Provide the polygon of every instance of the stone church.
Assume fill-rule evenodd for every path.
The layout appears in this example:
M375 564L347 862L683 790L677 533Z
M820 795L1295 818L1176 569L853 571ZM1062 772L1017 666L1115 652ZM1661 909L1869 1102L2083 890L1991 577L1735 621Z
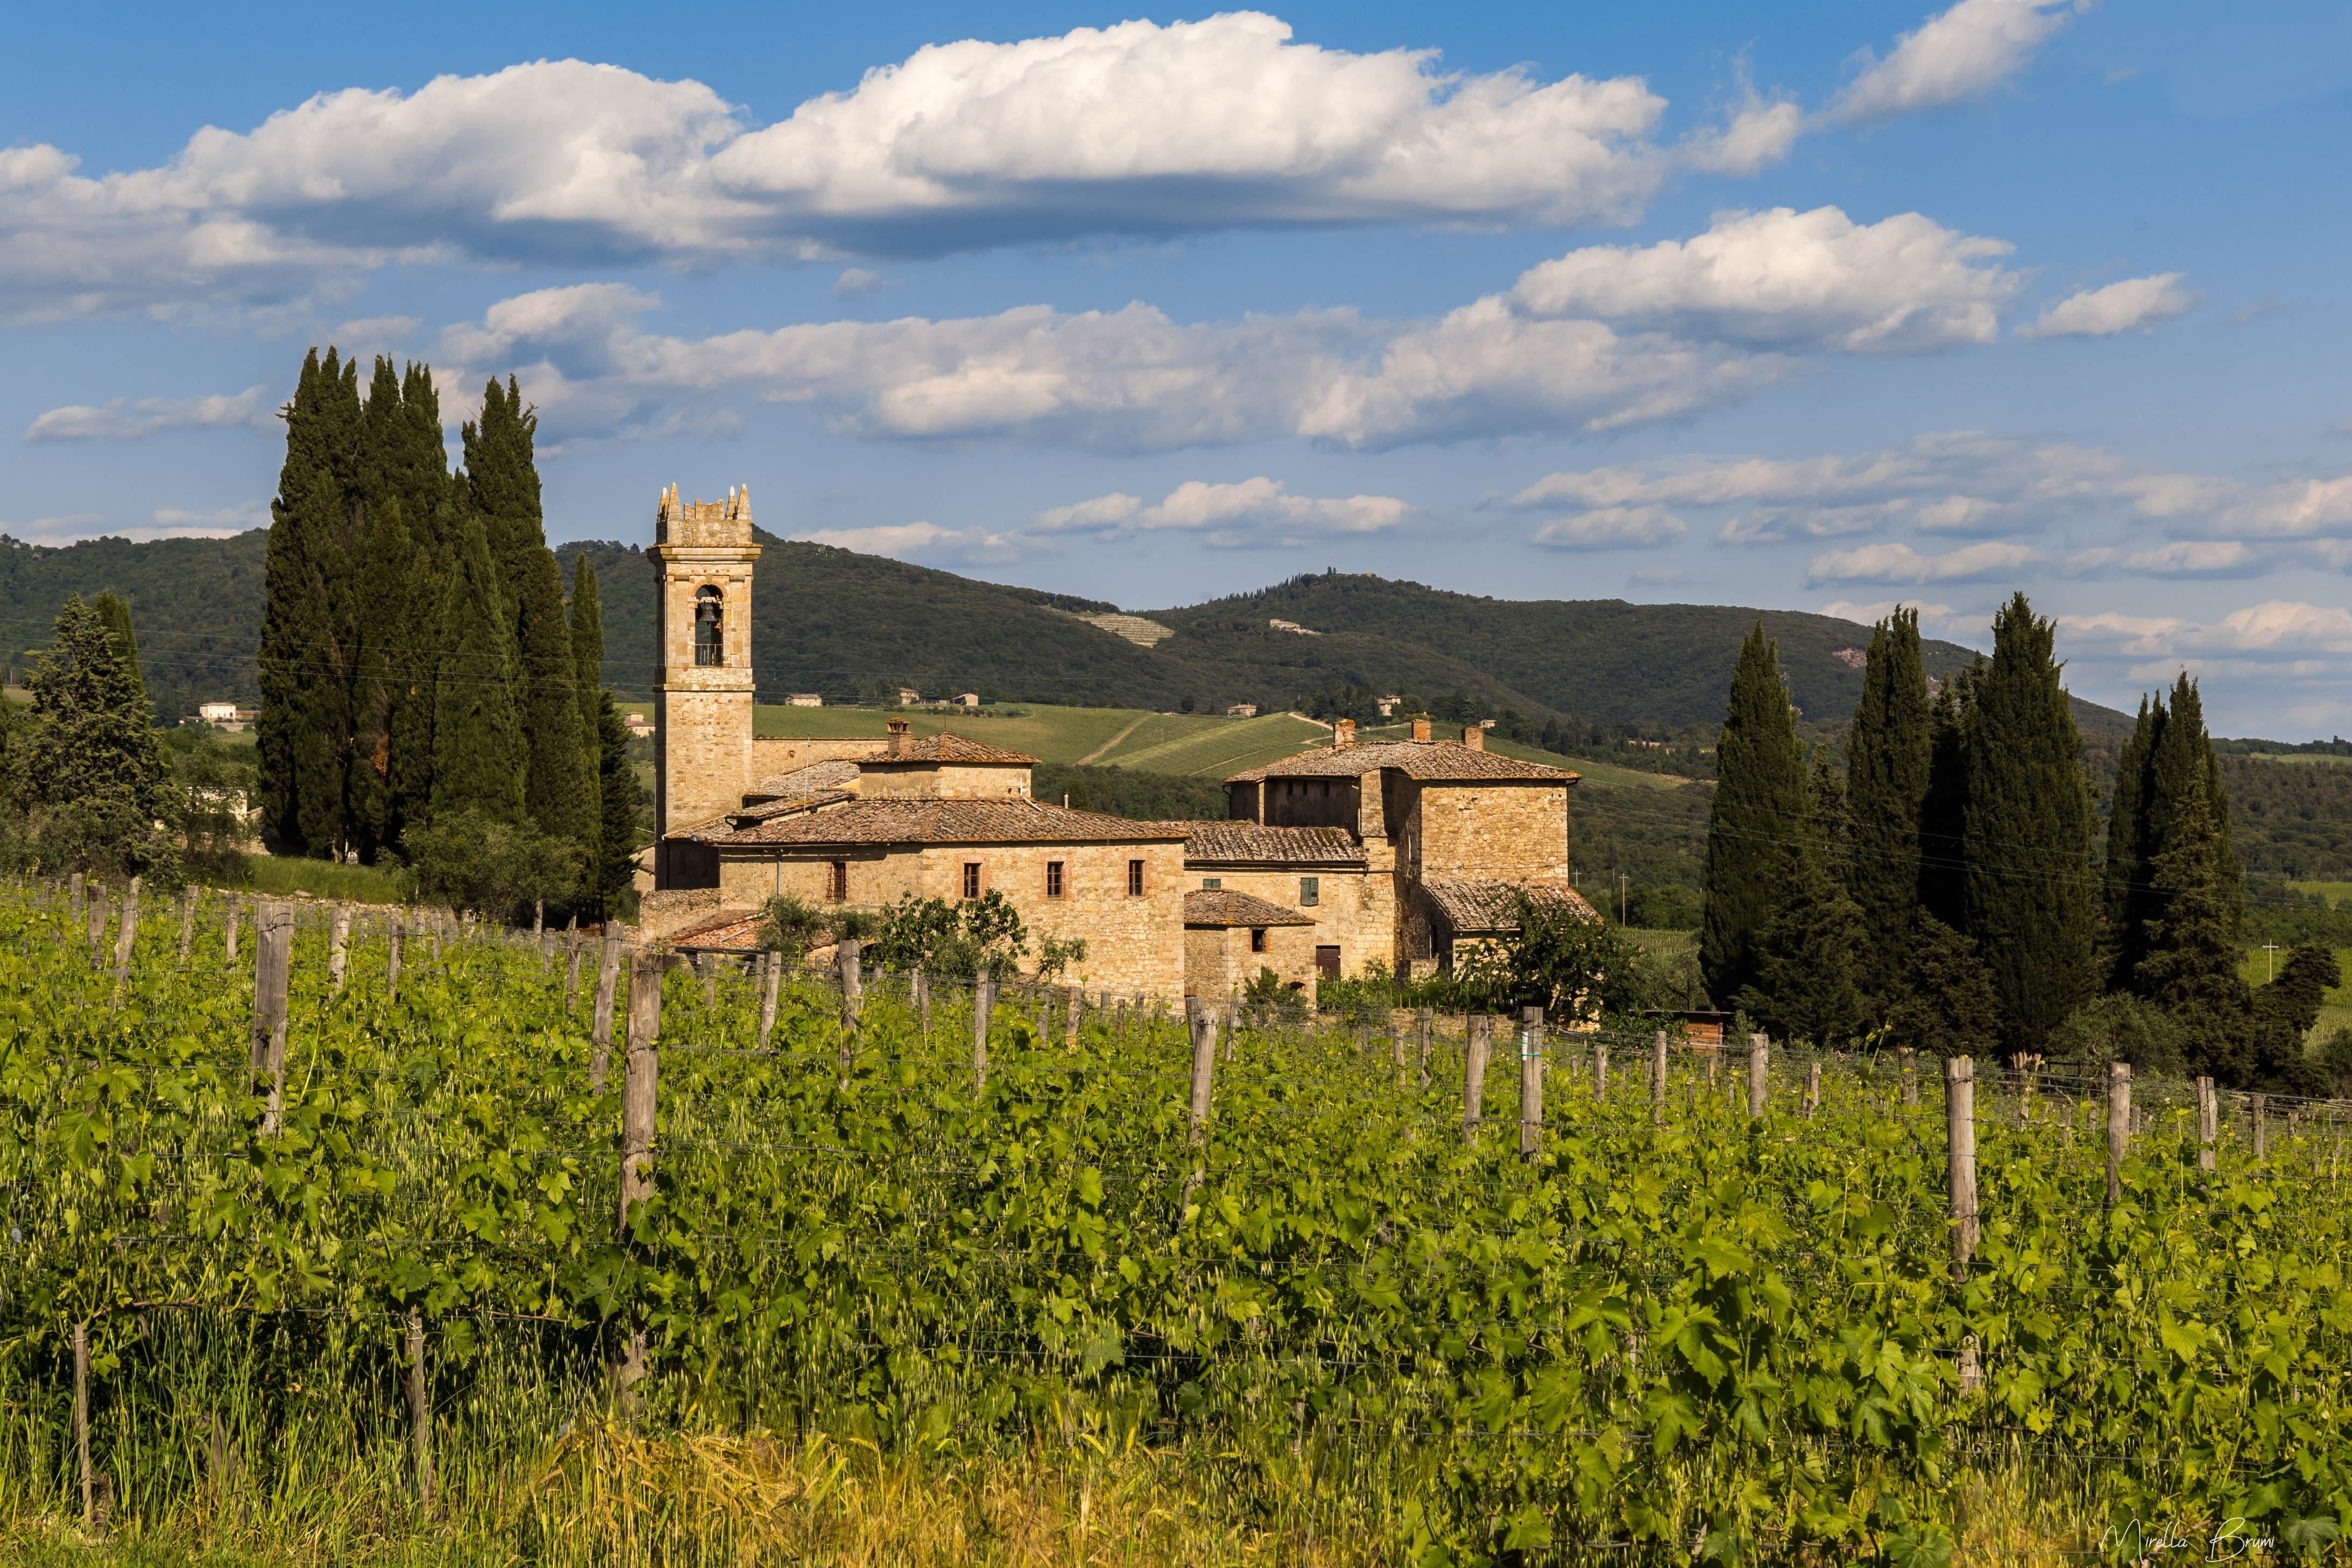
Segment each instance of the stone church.
M1440 741L1418 720L1409 739L1357 743L1350 721L1338 721L1329 744L1229 778L1226 821L1140 822L1038 802L1030 790L1034 758L949 733L915 739L906 720L890 718L886 739L755 739L750 604L756 557L748 489L718 502L681 502L674 486L659 499L655 545L661 668L655 699L656 888L644 898L645 933L685 948L751 948L765 900L787 892L814 903L877 909L909 895L954 901L997 889L1019 910L1035 950L1044 937L1084 938L1087 957L1065 979L1094 988L1166 998L1229 993L1265 968L1301 989L1378 965L1423 973L1509 930L1519 889L1598 919L1570 884L1569 793L1577 774L1487 752L1479 728Z

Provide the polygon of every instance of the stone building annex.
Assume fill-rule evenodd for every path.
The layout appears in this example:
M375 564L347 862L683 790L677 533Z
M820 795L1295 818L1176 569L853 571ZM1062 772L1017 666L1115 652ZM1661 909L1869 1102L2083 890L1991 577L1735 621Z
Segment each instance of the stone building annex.
M1034 758L947 733L915 740L906 720L890 719L887 739L755 739L750 605L756 557L747 489L720 502L681 502L674 486L659 501L655 545L661 668L656 697L656 888L644 898L645 933L684 946L751 946L761 906L775 893L877 910L909 895L953 901L997 889L1016 907L1033 937L1084 938L1088 954L1071 982L1148 996L1225 995L1265 968L1304 988L1380 963L1400 973L1449 965L1457 951L1507 931L1519 889L1599 918L1570 885L1569 794L1578 774L1486 752L1480 729L1444 741L1416 720L1409 740L1357 743L1352 721L1338 721L1330 743L1228 779L1228 820L1144 823L1040 802L1030 792Z

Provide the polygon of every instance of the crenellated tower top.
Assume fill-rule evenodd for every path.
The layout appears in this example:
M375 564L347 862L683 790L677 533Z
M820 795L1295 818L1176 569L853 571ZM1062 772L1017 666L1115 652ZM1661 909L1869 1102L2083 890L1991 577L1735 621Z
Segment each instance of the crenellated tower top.
M751 542L752 527L748 485L729 489L726 501L681 501L675 482L658 499L656 543L690 547L743 545Z

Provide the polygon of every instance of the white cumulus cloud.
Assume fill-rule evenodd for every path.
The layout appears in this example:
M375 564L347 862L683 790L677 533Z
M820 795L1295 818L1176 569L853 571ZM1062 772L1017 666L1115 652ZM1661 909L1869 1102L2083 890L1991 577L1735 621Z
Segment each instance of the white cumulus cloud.
M1115 493L1039 512L1033 521L1036 531L1104 534L1173 531L1200 534L1210 545L1225 548L1281 547L1322 538L1381 532L1395 528L1409 516L1411 509L1398 498L1370 495L1317 499L1291 494L1284 482L1262 476L1234 483L1186 480L1156 505L1145 505L1139 497Z
M2131 330L2147 331L2154 323L2177 317L2191 308L2201 295L2181 287L2182 272L2168 273L2124 280L2097 289L2079 291L2046 309L2034 321L2019 326L2018 335L2029 339L2110 336Z
M2023 545L2000 542L1986 542L1959 548L1943 554L1925 554L1902 542L1879 543L1817 555L1809 565L1809 578L1813 583L1868 582L1924 584L1936 583L1979 581L2005 577L2040 560L2038 552Z
M52 441L138 437L170 430L244 426L267 428L275 421L275 410L262 405L267 388L257 385L235 395L215 395L186 399L143 398L129 403L118 398L103 405L66 405L46 411L32 421L25 435L28 441Z
M1530 315L1591 317L1766 348L1829 350L1847 353L1913 353L1951 344L1989 342L1998 334L1998 312L2021 286L2016 274L1988 263L2012 251L2007 242L1957 234L1914 212L1860 226L1834 206L1800 213L1789 208L1719 216L1702 237L1638 248L1588 247L1528 270L1511 292L1512 304Z
M2070 0L1961 0L1903 37L1884 58L1869 58L1864 69L1833 100L1828 117L1842 121L1864 121L1941 107L1980 95L2021 71L2069 21ZM2072 9L2088 9L2084 0L2072 0Z
M1549 522L1532 535L1533 542L1550 549L1579 552L1656 547L1671 543L1687 532L1687 524L1661 507L1602 509Z
M1026 542L1015 534L991 531L982 528L946 529L923 520L913 523L803 531L791 536L796 541L819 543L864 553L907 560L944 562L970 564L994 564L1014 561L1026 552Z

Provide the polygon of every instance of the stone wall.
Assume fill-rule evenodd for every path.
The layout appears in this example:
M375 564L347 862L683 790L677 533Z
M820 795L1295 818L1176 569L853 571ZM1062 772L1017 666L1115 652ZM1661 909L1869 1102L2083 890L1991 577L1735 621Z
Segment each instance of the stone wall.
M960 799L1027 797L1030 793L1031 766L1024 764L1012 765L887 763L866 767L861 773L859 793L865 798L928 797Z
M1393 876L1350 869L1284 869L1188 870L1185 888L1197 889L1212 879L1225 889L1247 893L1315 919L1314 928L1286 928L1301 934L1311 971L1313 947L1320 943L1339 947L1342 976L1360 977L1368 958L1392 964L1395 945ZM1312 908L1300 905L1300 876L1313 876L1319 879L1319 903Z
M755 909L775 892L790 892L822 907L827 900L834 859L847 862L849 903L877 909L908 896L959 901L963 865L975 861L982 868L982 890L999 890L1019 910L1029 932L1030 959L1033 963L1046 936L1086 940L1089 955L1065 977L1071 983L1168 998L1181 996L1184 984L1182 845L1168 842L1129 845L858 847L787 855L739 850L726 853L719 876L727 906ZM1065 863L1064 897L1045 897L1045 865L1053 859ZM1127 895L1128 861L1146 860L1145 894Z
M884 739L778 738L753 738L750 747L750 788L761 781L824 761L860 760L880 756L887 746Z
M1318 977L1314 956L1318 939L1314 928L1298 926L1266 927L1266 952L1252 952L1250 928L1186 928L1186 994L1220 999L1230 997L1236 990L1245 988L1263 968L1272 969L1286 984L1295 983L1311 1001L1316 994Z
M1549 783L1504 784L1489 781L1474 784L1428 784L1421 786L1416 824L1419 835L1419 877L1460 876L1514 880L1565 880L1569 874L1568 785Z

